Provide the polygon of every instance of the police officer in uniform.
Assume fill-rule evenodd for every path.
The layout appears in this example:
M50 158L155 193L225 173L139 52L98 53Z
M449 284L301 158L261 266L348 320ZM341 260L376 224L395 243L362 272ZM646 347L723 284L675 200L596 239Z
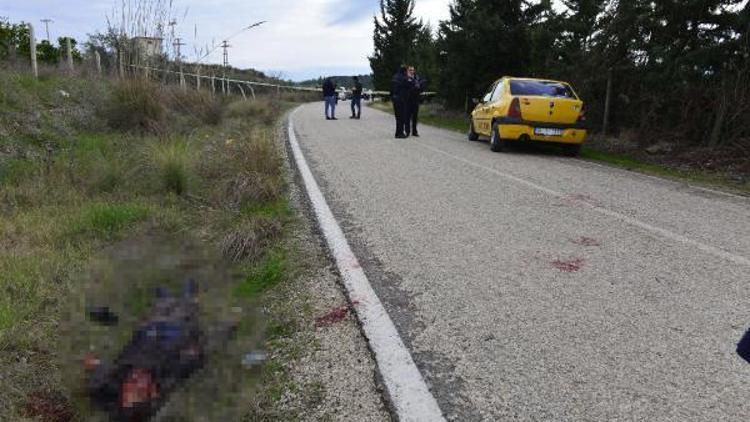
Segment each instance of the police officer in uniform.
M349 117L352 119L360 119L361 115L361 103L363 88L362 84L357 76L353 76L354 87L352 90L351 109L352 115ZM356 107L356 113L354 112Z
M394 109L396 120L396 127L395 138L402 139L408 137L407 132L409 123L408 108L408 98L413 85L409 80L407 73L407 66L402 65L394 75L391 82L391 89L390 94Z
M406 136L412 135L411 136L419 137L417 128L419 111L421 100L421 95L424 91L428 81L417 74L414 66L409 66L407 73L411 86L407 102L407 106L408 120L406 124Z

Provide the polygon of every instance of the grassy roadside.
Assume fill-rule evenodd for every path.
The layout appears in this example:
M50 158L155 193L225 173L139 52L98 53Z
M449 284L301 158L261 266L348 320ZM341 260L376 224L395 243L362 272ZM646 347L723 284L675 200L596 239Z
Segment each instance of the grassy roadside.
M646 161L628 153L610 151L596 138L584 145L580 157L584 159L638 172L696 184L708 187L718 188L742 195L750 195L750 181L738 182L730 175L720 172L695 168L679 167ZM459 113L441 110L436 105L428 104L420 108L420 119L422 123L466 134L467 130L467 119ZM371 107L392 114L393 110L390 103L377 102L371 103Z
M199 385L185 387L186 404L169 410L172 418L201 417L222 421L246 413L247 397L255 389L260 376L240 364L245 352L264 347L267 318L261 311L264 296L294 274L294 254L284 243L293 214L288 204L282 158L275 140L275 121L293 104L269 98L258 102L234 102L199 93L158 86L142 79L123 82L46 75L39 80L8 70L0 70L0 323L0 420L75 420L87 418L89 412L80 395L82 355L92 350L105 359L114 357L152 301L157 285L178 290L187 278L194 277L201 283L201 318L212 328L230 320L239 322L237 339L210 364ZM83 308L90 304L111 306L121 317L121 325L106 332L85 320Z

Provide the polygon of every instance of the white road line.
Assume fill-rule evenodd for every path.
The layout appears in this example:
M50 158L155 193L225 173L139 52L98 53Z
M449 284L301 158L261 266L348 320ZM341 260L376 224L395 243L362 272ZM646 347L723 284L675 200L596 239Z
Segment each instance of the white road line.
M431 393L386 311L370 284L356 257L353 253L339 225L335 219L306 161L296 138L293 125L293 118L299 108L291 113L288 125L289 142L297 165L324 236L331 251L370 346L374 353L375 359L393 405L400 421L445 421L437 402Z
M626 223L640 228L668 239L693 246L704 252L740 265L750 266L750 259L692 239L665 229L657 227L620 213L605 208L585 201L580 202L587 207L602 214L622 221ZM486 166L481 165L418 141L416 143L425 148L444 155L472 166L492 173L515 182L545 193L556 198L565 198L564 194L518 177Z

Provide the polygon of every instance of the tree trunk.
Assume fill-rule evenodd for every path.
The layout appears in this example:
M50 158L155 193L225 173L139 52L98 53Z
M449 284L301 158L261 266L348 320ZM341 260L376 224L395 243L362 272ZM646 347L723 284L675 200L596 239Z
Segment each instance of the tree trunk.
M608 132L609 126L609 120L611 99L612 83L612 68L609 68L607 74L607 79L604 112L602 130L602 135L606 136Z
M709 148L714 149L720 145L721 141L721 134L726 115L728 104L726 93L726 87L727 83L725 78L722 82L721 90L719 94L720 101L717 109L713 127L710 135L708 144Z

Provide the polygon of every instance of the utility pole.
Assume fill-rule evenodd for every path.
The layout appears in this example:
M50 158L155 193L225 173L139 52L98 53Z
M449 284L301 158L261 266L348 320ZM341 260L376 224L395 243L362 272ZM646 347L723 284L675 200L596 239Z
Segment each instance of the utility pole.
M227 95L227 91L228 86L227 85L226 72L229 65L228 52L228 48L231 47L225 39L221 46L223 49L223 82L222 87L224 95Z
M175 38L173 45L176 50L176 58L178 65L179 69L179 73L180 83L181 88L185 89L186 86L184 76L182 63L181 56L181 46L186 45L186 44L182 42L181 38Z
M70 72L73 72L74 68L73 59L73 53L71 39L70 37L66 37L66 56L68 68Z
M33 71L34 78L38 78L37 56L36 51L36 41L34 29L33 25L28 24L29 28L30 52L30 56L32 68L32 73Z
M97 73L100 77L102 73L101 60L101 56L99 52L100 51L94 51L95 61L97 72Z
M172 20L167 24L171 29L171 38L173 39L175 38L174 27L177 25L177 21L176 20Z
M45 19L41 19L41 23L42 21L45 25L46 33L46 37L48 42L51 43L49 32L49 24L54 22L53 20L48 18L43 18Z

